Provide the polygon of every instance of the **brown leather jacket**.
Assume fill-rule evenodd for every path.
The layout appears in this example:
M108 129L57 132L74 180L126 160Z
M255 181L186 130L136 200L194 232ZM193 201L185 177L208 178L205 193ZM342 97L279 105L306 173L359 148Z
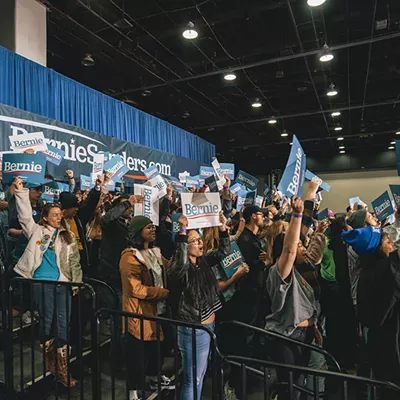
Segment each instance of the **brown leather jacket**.
M128 312L150 316L157 316L157 301L164 300L168 297L169 291L166 289L154 286L154 280L151 271L145 266L145 261L139 251L130 248L124 250L121 255L120 264L120 269L122 284L123 299L122 300L122 310ZM156 340L156 323L148 320L143 320L143 328L144 333L143 340L147 341ZM140 327L140 319L128 318L128 333L141 340ZM161 255L159 248L153 248L158 256L160 264L165 272ZM125 320L122 321L123 330L125 330ZM166 287L165 276L164 272L164 287ZM163 334L161 329L161 340L163 340Z

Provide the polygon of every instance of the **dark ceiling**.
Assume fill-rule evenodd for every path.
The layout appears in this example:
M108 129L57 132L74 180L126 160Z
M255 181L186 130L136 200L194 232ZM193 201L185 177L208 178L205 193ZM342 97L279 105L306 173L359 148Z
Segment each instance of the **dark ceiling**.
M41 0L48 6L48 66L76 80L196 134L216 145L219 158L224 161L232 161L252 173L264 173L273 168L282 168L286 162L292 134L296 134L310 158L319 160L316 169L329 171L331 162L339 156L339 145L345 145L346 153L342 158L362 160L357 163L347 163L359 168L365 158L376 160L369 167L377 168L391 166L395 158L388 149L400 128L400 0L327 0L323 6L311 9L304 0ZM325 42L332 48L335 57L330 63L320 63L318 52ZM183 39L182 33L188 21L193 21L200 36L194 40ZM84 67L81 62L85 54L91 54L96 62L93 67ZM223 71L236 70L237 79L231 83L223 79ZM340 93L332 99L325 94L333 82ZM263 105L255 110L250 104L258 97ZM341 117L331 117L332 110L341 110ZM267 124L272 115L279 121L276 125ZM344 128L339 132L334 130L335 122ZM280 137L283 129L288 131L289 137ZM344 137L343 142L335 140L340 136ZM381 157L368 157L382 153Z

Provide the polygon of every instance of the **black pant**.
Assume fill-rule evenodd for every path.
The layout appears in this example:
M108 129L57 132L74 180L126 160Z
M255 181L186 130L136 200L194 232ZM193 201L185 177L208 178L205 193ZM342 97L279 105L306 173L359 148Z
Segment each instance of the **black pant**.
M126 360L128 371L128 386L129 390L144 390L144 376L157 376L158 372L157 364L158 366L157 341L142 341L127 333L125 336L126 344L125 342ZM162 351L160 351L160 372L163 364L163 358Z
M272 348L272 358L274 362L291 365L302 366L307 367L310 359L310 350L300 346L288 343L283 340L276 339L273 347ZM291 338L306 343L311 344L314 337L314 326L309 327L300 327L295 330L290 337ZM293 400L298 399L300 394L298 391L294 391L294 396L290 399L288 387L279 388L279 400ZM277 369L278 382L289 382L289 373L287 369L281 369ZM297 373L293 373L293 382L300 386L304 386L304 375Z

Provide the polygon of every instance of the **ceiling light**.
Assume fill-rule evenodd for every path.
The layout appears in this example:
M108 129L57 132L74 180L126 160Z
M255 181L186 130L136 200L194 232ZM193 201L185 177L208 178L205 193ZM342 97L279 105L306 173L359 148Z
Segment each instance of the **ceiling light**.
M345 150L341 150L340 153L341 154L345 154Z
M198 32L192 28L194 28L194 23L190 21L189 21L186 27L186 29L182 34L182 35L185 39L192 40L198 37Z
M282 133L281 134L282 137L287 137L289 135L288 132L284 129Z
M341 126L337 126L333 129L336 131L341 131L343 128Z
M394 141L393 141L389 144L394 145L397 143Z
M322 62L327 62L331 61L334 57L334 56L331 52L327 44L326 43L323 47L321 55L319 59Z
M400 135L400 131L398 131L397 130L396 135Z
M331 115L332 117L336 117L341 115L341 112L337 111L338 112L332 112Z
M232 81L236 79L236 75L233 73L228 73L224 75L224 79L228 81Z
M251 105L252 105L253 108L258 108L262 107L262 104L258 98L256 98Z
M290 146L294 145L293 144L293 142L290 142Z
M338 137L337 139L338 141L342 141L345 139L342 137Z
M90 54L86 54L84 58L82 60L82 65L84 65L86 67L90 67L95 65L95 61L92 55Z
M272 124L276 124L277 122L277 120L273 117L267 121L269 122L267 123Z
M307 4L311 7L316 7L321 5L325 3L327 1L325 0L307 0Z
M341 150L345 149L345 146L340 146L339 149Z
M152 92L149 90L145 90L140 94L144 97L148 97L151 96Z
M389 146L388 149L391 150L395 149L395 147L393 146Z
M337 95L338 93L338 91L336 89L334 84L331 84L328 90L327 95L327 96L332 97Z

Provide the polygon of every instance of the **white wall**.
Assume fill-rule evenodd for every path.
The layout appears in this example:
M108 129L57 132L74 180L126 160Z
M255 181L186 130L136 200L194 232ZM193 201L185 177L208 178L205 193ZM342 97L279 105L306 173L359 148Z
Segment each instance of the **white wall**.
M15 0L15 52L20 55L44 66L47 64L47 54L46 9L43 5L33 0Z
M344 212L349 205L348 198L359 196L368 206L372 210L371 202L386 190L390 193L389 184L400 184L400 178L397 174L397 170L381 170L377 171L366 171L342 173L334 173L316 174L322 179L331 185L331 192L322 191L323 200L321 205L321 209L328 208L336 212Z

